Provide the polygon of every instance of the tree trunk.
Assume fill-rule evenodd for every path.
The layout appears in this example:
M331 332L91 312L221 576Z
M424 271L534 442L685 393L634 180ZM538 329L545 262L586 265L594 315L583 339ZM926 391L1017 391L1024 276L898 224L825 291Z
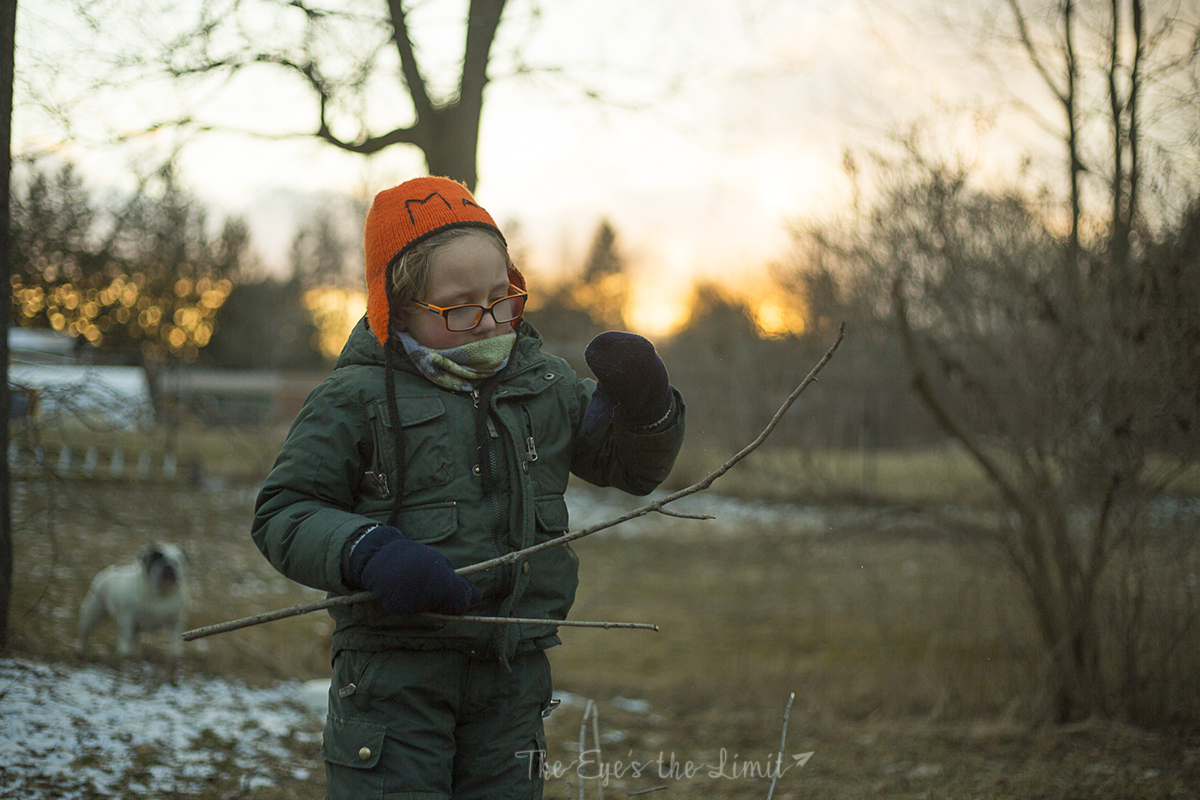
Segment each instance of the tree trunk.
M424 152L428 173L461 181L473 192L477 181L477 149L483 103L483 92L488 82L487 71L491 48L507 0L471 0L465 40L463 66L456 98L443 104L436 103L430 96L409 35L407 13L401 0L390 0L394 40L400 58L407 88L418 118L412 129L412 141Z
M1021 539L1012 543L1010 553L1029 590L1048 661L1046 677L1050 695L1050 707L1053 721L1060 724L1087 718L1104 712L1102 677L1100 673L1100 634L1095 606L1096 588L1099 572L1080 569L1077 555L1064 538L1068 532L1047 515L1026 521Z
M432 114L429 124L422 124L422 129L425 134L420 145L426 161L429 175L448 177L463 183L473 193L477 182L477 147L479 124L477 115L473 121L466 118L471 115L462 113L458 104L436 110Z
M3 412L0 424L0 440L8 450L10 403L8 384L8 333L11 311L10 256L10 210L11 130L17 0L4 0L0 5L0 115L0 146L2 150L0 172L0 367L5 375L0 387L0 406ZM8 464L6 455L0 455L0 652L7 650L9 610L12 586L13 556Z
M1094 614L1084 609L1076 609L1071 613L1069 623L1072 628L1056 642L1047 642L1052 656L1049 677L1052 689L1052 707L1054 711L1054 722L1061 724L1085 719L1104 713L1099 670L1099 642Z

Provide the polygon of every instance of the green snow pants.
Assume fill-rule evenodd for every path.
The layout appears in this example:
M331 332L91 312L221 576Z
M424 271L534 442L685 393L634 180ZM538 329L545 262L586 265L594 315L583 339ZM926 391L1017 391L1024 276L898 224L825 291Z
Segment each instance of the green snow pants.
M544 652L536 651L514 657L510 673L500 662L475 660L462 652L395 650L379 652L341 651L335 659L321 754L326 763L327 800L442 800L541 800L543 791L542 767L545 747L542 713L549 706L552 691L549 662Z

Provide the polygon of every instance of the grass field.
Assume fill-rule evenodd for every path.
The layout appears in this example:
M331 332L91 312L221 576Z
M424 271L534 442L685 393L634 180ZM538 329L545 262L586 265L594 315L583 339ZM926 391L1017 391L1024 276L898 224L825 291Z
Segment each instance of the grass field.
M773 447L769 441L721 478L714 491L747 499L938 508L950 505L981 507L996 505L997 495L969 454L953 446L907 450L832 450L810 451ZM173 453L181 479L198 478L230 485L247 485L261 480L269 470L287 433L287 427L211 428L186 423L174 430L160 428L144 431L91 430L77 425L15 431L13 438L22 464L30 464L38 447L43 462L53 467L65 443L73 450L73 471L77 472L89 447L99 454L98 474L105 472L115 451L121 451L130 475L140 453L151 455L156 474L166 452ZM736 448L714 446L701 439L687 441L666 488L681 488L700 480L735 454ZM1200 465L1178 475L1169 491L1184 497L1200 498ZM1152 459L1150 470L1157 473L1162 465Z
M585 797L618 797L661 786L662 797L763 798L768 792L771 759L778 753L788 695L795 694L784 751L793 767L779 777L775 797L1096 797L1200 797L1200 735L1152 733L1110 723L1043 729L1029 724L1041 702L1038 657L1022 597L996 552L917 509L911 496L902 506L879 498L853 513L813 516L805 507L717 501L714 521L651 517L577 542L583 575L573 618L657 623L660 632L563 629L564 645L551 651L557 687L567 700L548 720L549 763L562 770L547 782L547 798L579 797L580 729L589 698L597 703L586 723ZM13 652L27 658L77 664L73 646L77 606L94 572L157 539L180 542L192 556L191 628L315 599L321 595L276 575L247 536L255 486L230 480L199 487L93 480L18 482L14 488L16 583L12 613ZM327 677L330 628L326 615L313 614L190 643L177 675L219 675L259 683ZM241 792L237 780L208 787L202 797L318 797L321 769L310 735L296 738L297 755L316 777ZM113 664L111 627L100 630L93 659ZM742 480L783 470L765 453L758 466L748 459ZM160 639L142 652L153 663L167 664ZM603 506L608 495L581 491L578 497ZM952 474L957 465L922 468ZM253 443L225 444L230 454ZM802 766L790 756L812 752ZM604 768L608 786L594 777Z

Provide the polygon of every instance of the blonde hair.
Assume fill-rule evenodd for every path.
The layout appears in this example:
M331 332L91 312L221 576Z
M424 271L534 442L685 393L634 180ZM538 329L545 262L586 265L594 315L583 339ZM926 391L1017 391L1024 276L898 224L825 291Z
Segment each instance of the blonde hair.
M441 245L472 232L478 232L488 237L497 247L504 256L507 267L512 268L513 264L502 236L496 231L487 227L453 227L434 234L408 248L391 266L389 285L395 309L406 309L413 301L425 296L429 289L429 276L433 253Z

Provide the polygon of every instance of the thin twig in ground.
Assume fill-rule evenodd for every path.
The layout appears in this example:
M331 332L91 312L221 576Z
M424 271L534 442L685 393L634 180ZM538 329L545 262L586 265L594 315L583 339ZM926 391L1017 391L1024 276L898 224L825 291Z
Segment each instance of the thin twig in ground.
M586 745L586 728L589 717L592 721L593 735L595 746L595 756L594 763L602 765L601 744L599 736L598 721L599 715L598 708L594 700L589 699L587 703L581 723L579 743L581 760L586 758L589 751ZM580 775L579 792L579 800L584 800L585 785L583 777ZM597 779L598 800L603 800L603 781Z
M633 510L577 531L571 532L545 542L489 560L457 569L457 575L468 575L516 562L542 551L565 544L651 513L662 513L665 506L685 497L705 490L763 443L773 431L789 408L830 360L844 337L844 322L834 342L807 375L785 400L759 435L718 468L696 483ZM185 640L191 640L330 608L350 605L375 599L370 592L365 591L347 595L342 595L190 631L183 634ZM538 620L542 624L561 625L561 620ZM603 626L615 626L615 623L602 623Z
M774 792L776 783L780 774L782 760L786 739L787 730L790 713L795 697L795 693L791 692L786 708L783 720L783 726L777 760L768 795L766 800L771 800Z

